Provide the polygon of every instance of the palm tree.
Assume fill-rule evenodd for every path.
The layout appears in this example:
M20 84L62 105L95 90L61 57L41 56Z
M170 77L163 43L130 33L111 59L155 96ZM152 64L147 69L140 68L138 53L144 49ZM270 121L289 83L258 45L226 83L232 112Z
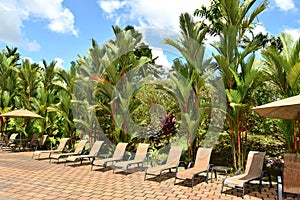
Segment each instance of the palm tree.
M204 113L199 113L198 106L203 106L199 100L199 98L204 98L199 96L200 92L205 86L205 75L210 69L210 60L204 60L205 50L204 41L205 35L209 29L200 29L200 26L196 23L191 15L187 13L180 14L179 22L180 22L181 37L176 39L167 38L164 42L176 48L186 60L186 63L181 62L180 59L174 59L174 68L175 74L170 74L171 80L175 83L172 89L176 93L176 97L180 99L181 107L183 110L181 118L184 123L180 126L186 127L188 147L189 149L189 157L195 156L193 151L196 139L194 141L198 127L201 122L198 121L201 116L204 121ZM192 92L187 88L191 88Z
M58 128L60 133L70 138L71 146L71 148L74 147L75 142L77 139L76 127L73 118L72 106L71 102L71 98L68 93L62 90L60 90L56 95L58 96L59 100L59 102L50 106L47 108L47 112L49 112L49 115L53 114L52 120L52 124L59 124Z
M22 63L18 69L17 72L18 79L17 79L20 86L20 90L22 91L23 102L23 106L28 109L30 109L31 105L30 107L31 98L36 96L37 94L37 89L40 85L41 81L40 73L41 75L41 69L39 65L34 63L32 65L27 58Z
M14 62L17 66L17 64L20 59L20 53L16 52L18 51L18 48L17 47L11 48L7 46L6 45L6 50L3 50L3 53L7 58L12 57L13 59L13 64Z
M255 56L254 52L262 47L262 43L258 40L249 40L250 34L255 25L254 21L262 11L266 9L268 2L264 1L255 8L253 7L256 0L244 1L234 0L230 1L224 0L214 0L211 7L209 9L205 8L196 11L195 14L203 16L212 22L209 26L213 33L218 33L221 39L212 46L217 50L217 54L213 55L221 72L226 92L228 104L227 107L227 121L232 142L233 167L237 169L237 165L241 166L244 160L241 147L241 133L244 128L243 112L245 112L247 107L247 102L246 97L252 86L254 81L258 74L257 66L255 66ZM237 154L236 153L236 145L237 147ZM235 155L237 155L237 160Z
M118 83L122 83L120 88L124 91L126 90L126 81L134 77L130 77L132 73L127 74L128 71L138 71L139 68L145 64L150 62L152 60L144 55L151 56L149 52L144 54L142 50L137 52L139 46L141 43L142 35L136 31L131 27L127 27L123 30L114 25L113 30L115 35L115 39L111 40L104 44L103 48L100 48L96 42L92 39L92 47L88 52L86 57L79 57L78 61L79 65L79 72L80 76L78 80L80 80L81 88L91 87L92 91L86 100L92 109L89 110L92 111L95 109L99 122L103 129L104 133L111 136L112 141L124 140L123 136L126 136L127 124L126 120L121 123L123 124L117 124L113 117L112 109L122 110L119 103L121 102L125 102L127 97L123 96L121 97L117 95L115 99L112 95L115 88ZM76 90L79 94L83 94L85 91ZM79 99L81 98L77 97L75 98Z
M16 63L13 56L7 57L4 53L0 53L0 80L1 94L3 94L7 89L8 80L12 77L13 77L13 74L15 74L16 67Z
M300 93L300 54L299 56L300 49L300 39L295 41L292 36L286 33L283 33L279 35L282 45L282 49L278 49L274 46L271 45L262 51L261 53L264 59L265 65L264 72L267 77L267 81L275 85L279 88L280 94L282 98L290 97ZM296 141L295 123L291 123L286 121L281 125L283 133L285 136L288 147L290 152L297 151L297 146ZM300 144L299 143L298 148L300 148Z
M15 47L13 50L7 47L7 51L4 51L0 52L0 87L1 91L0 96L0 113L4 113L10 111L8 110L14 109L16 105L15 100L17 84L16 79L16 69L17 63L19 59L19 54L15 52L18 50ZM8 120L4 121L1 117L0 121L1 125L1 131L5 130L7 126Z

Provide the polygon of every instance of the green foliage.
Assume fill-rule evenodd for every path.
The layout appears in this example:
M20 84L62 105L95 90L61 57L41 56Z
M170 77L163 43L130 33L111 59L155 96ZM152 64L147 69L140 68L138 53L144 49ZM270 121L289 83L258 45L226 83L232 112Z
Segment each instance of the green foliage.
M195 11L194 15L203 16L212 23L208 25L211 34L219 34L220 40L212 45L218 53L213 55L222 74L222 78L224 83L228 104L227 117L226 121L230 132L233 158L233 166L235 169L243 163L243 153L244 151L242 141L242 132L244 132L246 120L247 104L247 98L255 85L254 83L259 74L259 68L262 68L255 62L255 56L254 52L260 49L263 43L255 39L253 34L250 40L248 34L255 26L254 21L261 12L266 9L268 2L264 1L256 7L254 7L255 0L245 1L234 0L230 1L222 0L214 0L209 8L203 7ZM199 24L203 24L202 20Z
M148 84L136 91L136 93L131 97L130 102L129 101L130 106L134 106L136 107L129 109L134 111L129 114L135 123L141 126L144 126L150 123L151 123L151 116L149 112L151 111L151 107L155 105L159 105L162 106L166 113L174 114L178 114L180 110L179 111L179 106L176 99L174 97L170 92L159 87L154 84ZM163 119L161 115L159 119ZM152 112L151 112L151 114L156 114Z
M211 159L211 163L212 163L215 165L228 166L233 167L232 164L233 157L232 156L231 148L232 148L230 135L228 133L224 132L219 136L218 141L218 142L215 146L212 153Z
M172 69L167 79L153 83L157 78L161 78L163 70L161 66L157 66L150 47L142 41L142 34L129 25L123 29L117 26L112 27L115 37L101 46L92 38L92 46L84 56L78 56L77 62L72 62L69 70L57 69L55 60L48 65L44 60L41 66L28 60L21 61L17 48L5 48L0 54L0 114L19 108L26 108L44 116L44 120L1 119L1 131L22 131L28 138L34 134L48 134L51 148L57 145L61 137L71 137L71 147L79 137L88 137L91 143L96 140L106 138L114 143L129 142L129 149L134 150L137 142L151 142L150 151L153 157L159 157L160 150L169 143L186 147L182 160L188 162L194 159L196 150L199 146L212 145L217 141L212 156L212 163L219 165L226 165L236 168L244 163L247 151L252 150L266 151L268 156L279 158L282 153L293 150L295 144L294 137L295 123L290 121L264 119L252 112L251 107L300 93L300 40L294 40L289 34L281 34L277 37L270 37L261 33L256 35L252 32L256 25L255 20L267 7L268 1L264 0L257 4L255 0L244 1L234 0L212 0L210 6L194 10L194 15L205 18L199 21L187 12L179 15L180 38L166 38L164 42L176 48L182 56L174 60ZM210 83L220 79L224 83L227 102L227 110L219 109L215 118L211 117L214 93L218 93L218 87ZM211 59L205 60L205 41L208 34L220 37L219 41L212 44L215 50ZM219 120L226 111L226 127L215 127L210 131L210 121ZM260 51L264 60L257 60L256 53Z
M292 36L286 33L283 33L279 35L282 46L281 52L275 47L271 45L262 51L262 55L265 60L265 65L264 72L268 78L268 82L275 85L278 89L278 93L279 98L284 98L292 96L299 94L300 88L300 58L299 54L300 48L300 39L296 40L293 39ZM292 152L297 150L296 140L294 136L296 128L295 123L288 121L283 121L278 123L281 130L285 136L289 151Z
M141 42L143 35L129 26L124 29L114 25L113 30L115 35L115 39L110 40L101 47L92 39L92 47L89 51L86 57L79 57L78 62L79 75L75 87L76 92L74 97L73 104L78 112L75 118L76 123L83 125L89 133L94 132L95 128L99 124L103 132L108 139L114 143L121 142L129 142L140 135L134 131L131 119L124 118L139 108L139 101L130 102L132 93L136 88L136 81L146 73L143 67L149 63L153 63L151 50L148 46ZM96 116L98 121L97 123L92 116Z
M251 134L251 133L247 135L247 149L251 150L264 151L266 152L267 157L280 158L283 154L283 153L287 152L287 148L283 138L281 134L277 134L273 133L272 135L270 134L259 134L261 135Z

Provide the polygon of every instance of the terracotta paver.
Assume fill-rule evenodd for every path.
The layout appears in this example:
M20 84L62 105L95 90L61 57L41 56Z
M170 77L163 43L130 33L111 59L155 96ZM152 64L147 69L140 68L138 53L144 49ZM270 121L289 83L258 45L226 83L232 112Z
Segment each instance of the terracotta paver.
M192 189L189 181L179 182L174 186L174 179L171 175L165 176L160 184L158 179L152 178L144 180L144 172L137 172L126 175L122 173L113 174L112 170L107 170L103 172L99 170L90 171L90 165L72 166L64 166L64 164L49 163L47 159L43 160L31 160L32 152L18 152L0 151L0 170L1 174L0 183L0 199L11 200L36 199L44 200L49 199L62 199L67 200L78 199L82 200L105 199L141 199L139 200L164 199L168 200L175 199L196 199L207 200L226 199L230 200L241 199L241 192L229 189L223 194L220 193L223 178L221 174L218 179L212 182L206 183L200 179L196 183ZM276 199L276 186L270 189L268 184L264 185L262 195L258 191L258 185L252 184L247 187L245 199Z

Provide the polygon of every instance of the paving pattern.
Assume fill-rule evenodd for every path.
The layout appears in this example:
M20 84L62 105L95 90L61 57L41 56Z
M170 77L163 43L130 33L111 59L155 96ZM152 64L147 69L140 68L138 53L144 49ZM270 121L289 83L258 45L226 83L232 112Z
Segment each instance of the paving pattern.
M91 172L90 165L86 164L73 166L69 165L66 166L62 163L49 163L47 159L41 160L31 160L32 152L18 152L0 151L0 200L48 200L52 199L59 200L81 200L118 199L122 200L127 199L143 200L160 199L172 200L179 199L191 199L212 200L216 199L229 200L242 199L240 191L228 189L225 193L220 194L223 176L218 176L218 180L210 180L208 184L200 177L193 188L189 187L190 182L186 181L181 184L178 180L176 185L174 185L174 179L171 174L164 176L161 183L155 178L148 177L145 181L143 172L128 173L130 174L118 173L114 174L112 170L101 171L96 168ZM246 190L246 194L244 199L256 199L273 200L277 198L276 186L270 189L267 183L264 185L261 195L258 191L258 185L249 185Z

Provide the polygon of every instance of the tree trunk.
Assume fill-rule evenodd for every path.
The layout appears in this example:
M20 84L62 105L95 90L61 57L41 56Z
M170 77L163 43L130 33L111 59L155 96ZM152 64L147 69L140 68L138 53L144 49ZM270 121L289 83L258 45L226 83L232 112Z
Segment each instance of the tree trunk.
M232 128L230 130L231 141L232 149L232 154L233 160L232 165L235 171L237 169L236 160L236 151L235 147L236 149L235 145L236 147L235 142L235 138Z

